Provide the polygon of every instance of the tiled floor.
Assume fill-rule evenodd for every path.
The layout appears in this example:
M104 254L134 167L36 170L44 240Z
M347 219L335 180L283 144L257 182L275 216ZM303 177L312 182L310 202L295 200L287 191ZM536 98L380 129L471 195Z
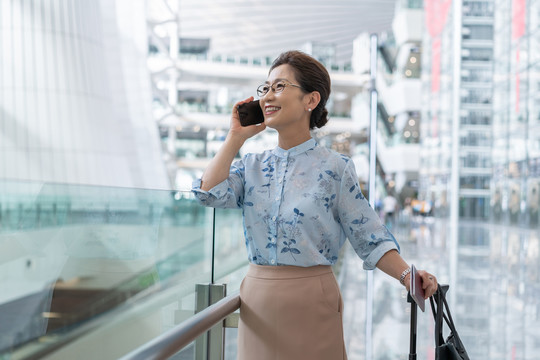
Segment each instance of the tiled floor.
M510 360L540 359L540 291L539 230L497 225L460 222L457 244L452 244L450 226L441 220L425 219L416 219L411 226L398 226L393 228L402 248L402 256L410 263L436 274L440 283L450 284L448 299L454 320L471 359ZM397 282L378 270L373 274L373 320L371 348L373 360L408 359L410 306L406 301L406 293ZM342 291L345 302L344 324L349 360L366 359L366 271L362 270L362 263L349 248L345 257L344 272L341 276ZM424 313L419 313L417 351L419 359L434 359L433 320L429 306Z

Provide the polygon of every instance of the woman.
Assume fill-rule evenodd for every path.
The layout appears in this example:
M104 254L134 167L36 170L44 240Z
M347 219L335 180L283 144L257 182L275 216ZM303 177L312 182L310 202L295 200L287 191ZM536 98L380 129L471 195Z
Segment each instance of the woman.
M377 267L409 288L409 267L399 254L399 247L395 239L382 223L361 193L353 163L349 158L321 146L311 137L310 130L325 125L328 120L325 105L330 93L330 77L324 66L310 56L298 51L289 51L280 55L272 65L266 82L258 88L259 102L264 114L264 124L244 127L240 125L237 106L254 99L250 98L236 104L232 114L230 130L222 147L211 162L200 180L194 182L193 191L202 204L215 207L241 208L243 212L245 237L250 266L240 290L241 303L238 348L238 360L307 359L313 360L346 359L342 325L342 304L341 295L331 267L337 260L339 249L347 238L364 262L364 268L369 270ZM233 159L247 139L263 131L268 127L278 131L278 146L272 150L256 154L248 154L232 165ZM437 283L434 276L424 271L419 271L427 299L436 291Z

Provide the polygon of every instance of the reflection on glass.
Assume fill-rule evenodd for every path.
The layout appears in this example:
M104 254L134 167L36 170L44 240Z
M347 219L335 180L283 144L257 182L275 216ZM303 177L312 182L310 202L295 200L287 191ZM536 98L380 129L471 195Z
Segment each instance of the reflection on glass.
M446 235L450 232L446 221L425 217L413 217L408 225L402 227L398 236L404 258L417 266L432 270L437 276L440 283L452 284L448 294L449 303L457 328L471 359L505 360L510 359L520 360L535 359L540 349L540 323L538 298L540 294L540 235L537 230L461 220L459 227L458 244L453 247ZM408 351L410 313L403 288L395 281L377 270L375 274L373 346L374 360L406 358ZM430 359L434 357L433 317L428 306L425 313L418 314L418 358ZM360 312L364 311L364 295L357 289L362 289L358 280L363 272L353 273L348 272L348 280L358 282L350 285L345 284L344 294L354 293L345 300L345 315L360 317ZM345 338L352 338L348 344L349 359L360 359L365 354L356 337L363 337L363 320L349 320ZM348 271L354 269L357 259L349 260ZM456 265L455 274L451 268L451 263L454 259ZM445 327L445 336L449 333Z
M212 215L207 209L198 205L190 193L92 186L0 181L0 272L2 279L2 291L0 295L0 354L34 352L94 329L114 329L127 335L122 337L123 346L115 347L119 357L193 314L194 308L193 295L196 283L207 283L211 281ZM133 326L138 329L138 336L128 336ZM61 351L70 351L67 344Z

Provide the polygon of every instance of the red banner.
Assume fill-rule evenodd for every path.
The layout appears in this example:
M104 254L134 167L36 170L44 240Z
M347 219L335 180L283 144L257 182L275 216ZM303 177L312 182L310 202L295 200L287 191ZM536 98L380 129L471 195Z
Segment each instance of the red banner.
M433 38L439 36L446 24L447 18L448 13L452 2L452 0L426 0L425 3L426 25L430 35Z
M525 18L526 0L513 0L512 5L512 40L518 40L523 36L525 32Z
M526 0L512 0L512 39L516 47L516 65L515 72L516 80L515 78L516 88L516 98L515 109L516 113L519 113L520 91L519 65L520 61L520 55L519 42L520 38L524 35L526 27L526 20L525 16L526 6Z
M427 30L432 40L431 43L431 91L432 95L438 93L440 89L441 61L442 45L441 34L446 25L448 14L453 0L425 0L424 5ZM438 136L438 114L439 102L437 96L431 96L432 108L432 125L431 129L433 138Z

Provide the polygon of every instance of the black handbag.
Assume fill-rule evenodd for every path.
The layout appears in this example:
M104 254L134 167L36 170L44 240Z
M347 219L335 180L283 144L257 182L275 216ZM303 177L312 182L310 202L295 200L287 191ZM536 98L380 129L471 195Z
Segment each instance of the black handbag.
M459 336L454 324L446 298L446 293L449 287L448 285L440 285L439 283L437 292L430 298L431 307L435 321L435 360L470 360L466 350ZM450 330L450 334L445 341L443 335L443 318Z

